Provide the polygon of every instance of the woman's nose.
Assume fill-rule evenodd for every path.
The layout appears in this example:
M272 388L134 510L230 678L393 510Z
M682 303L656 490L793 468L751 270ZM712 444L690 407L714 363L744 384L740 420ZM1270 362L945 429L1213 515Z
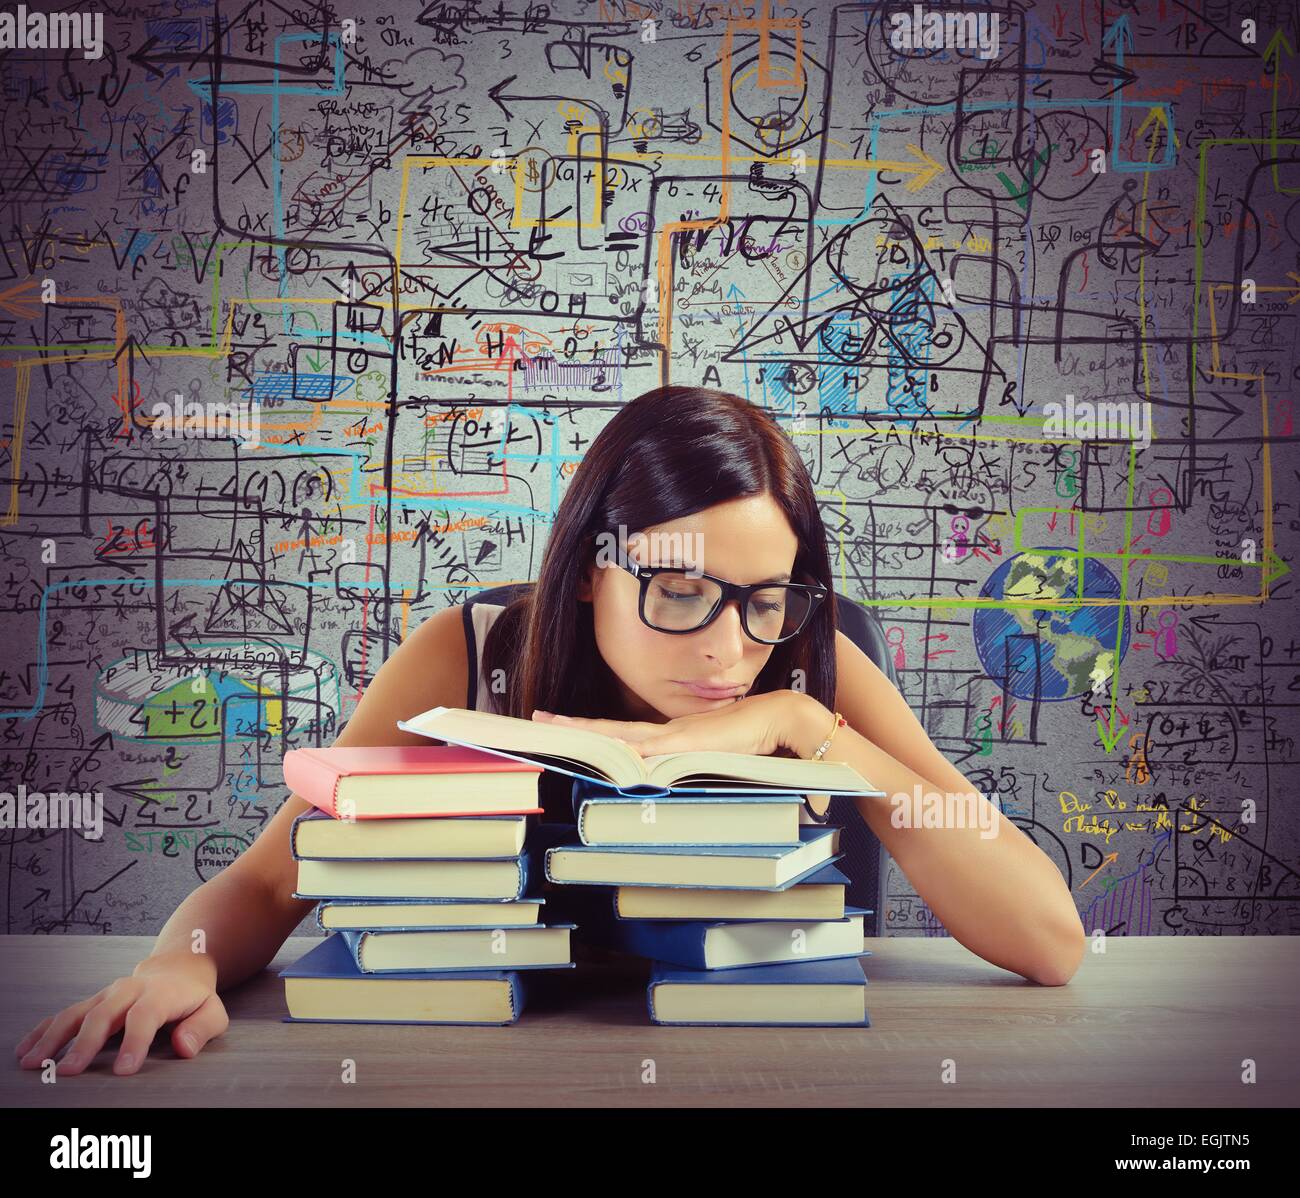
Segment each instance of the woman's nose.
M733 663L743 655L746 639L741 620L739 600L733 599L726 602L723 609L702 632L706 637L706 649L710 655L725 665Z

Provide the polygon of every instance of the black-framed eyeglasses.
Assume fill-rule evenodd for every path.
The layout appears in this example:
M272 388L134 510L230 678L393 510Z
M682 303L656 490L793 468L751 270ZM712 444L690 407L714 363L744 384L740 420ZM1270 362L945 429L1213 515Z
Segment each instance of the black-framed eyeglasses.
M818 605L828 596L828 589L819 585L779 582L736 584L713 576L676 567L649 567L627 562L615 562L641 582L638 608L641 621L656 631L677 634L692 633L710 625L732 598L739 601L742 627L750 638L762 644L778 644L799 634Z

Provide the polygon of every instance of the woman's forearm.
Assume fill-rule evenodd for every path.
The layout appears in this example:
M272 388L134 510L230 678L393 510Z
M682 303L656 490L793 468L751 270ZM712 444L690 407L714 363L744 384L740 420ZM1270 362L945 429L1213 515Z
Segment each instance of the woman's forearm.
M215 989L222 991L263 970L312 904L304 900L274 901L251 871L239 871L234 863L222 873L202 884L181 902L161 930L149 957L136 966L135 975L144 974L159 964L194 961L197 969L209 971Z
M857 797L858 811L942 924L955 939L986 960L1044 984L1063 985L1076 971L1087 940L1074 902L1062 875L1049 858L989 800L970 787L958 793L924 778L846 725L837 729L823 760L846 762L886 794L882 798ZM794 748L802 758L812 755L826 737L833 719L824 706L804 694L795 717Z

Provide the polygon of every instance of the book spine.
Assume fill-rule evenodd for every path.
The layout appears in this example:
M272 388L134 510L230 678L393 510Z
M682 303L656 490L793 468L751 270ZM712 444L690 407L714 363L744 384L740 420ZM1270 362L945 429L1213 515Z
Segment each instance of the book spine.
M628 929L628 942L637 947L632 950L644 956L656 955L661 959L679 962L692 968L710 969L707 959L707 926L704 921L672 922L658 924L635 921L623 921L612 925L617 929Z
M338 933L342 938L352 957L358 972L367 972L362 964L362 943L366 935L363 931L351 929L340 929Z
M706 925L704 921L676 921L660 924L638 920L594 919L582 926L587 938L596 944L648 959L662 961L688 968L703 970L708 969L705 949Z
M674 788L646 781L631 784L622 788L610 782L601 782L589 777L574 775L571 796L575 821L582 800L616 797L643 799L650 798L670 797L674 792Z
M573 778L571 788L571 808L575 824L581 829L580 810L581 803L585 792L586 785L580 778Z
M517 1022L526 1004L528 992L528 984L522 972L517 970L508 971L508 993L511 1013L508 1022L513 1023Z
M340 773L305 750L293 749L284 754L282 766L285 784L292 792L326 813L337 818L336 801Z

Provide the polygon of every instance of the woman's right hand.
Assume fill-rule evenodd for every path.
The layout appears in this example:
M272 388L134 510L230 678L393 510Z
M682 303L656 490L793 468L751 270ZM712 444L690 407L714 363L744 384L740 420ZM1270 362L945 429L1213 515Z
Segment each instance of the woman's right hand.
M45 1060L52 1059L72 1037L76 1038L56 1067L58 1076L74 1075L84 1070L111 1036L121 1030L124 1036L112 1071L122 1076L138 1071L160 1026L170 1021L177 1021L169 1036L173 1049L179 1057L192 1057L229 1026L229 1017L215 989L215 969L209 958L191 953L153 955L140 963L130 977L119 978L95 994L39 1022L15 1047L23 1069L40 1068Z

